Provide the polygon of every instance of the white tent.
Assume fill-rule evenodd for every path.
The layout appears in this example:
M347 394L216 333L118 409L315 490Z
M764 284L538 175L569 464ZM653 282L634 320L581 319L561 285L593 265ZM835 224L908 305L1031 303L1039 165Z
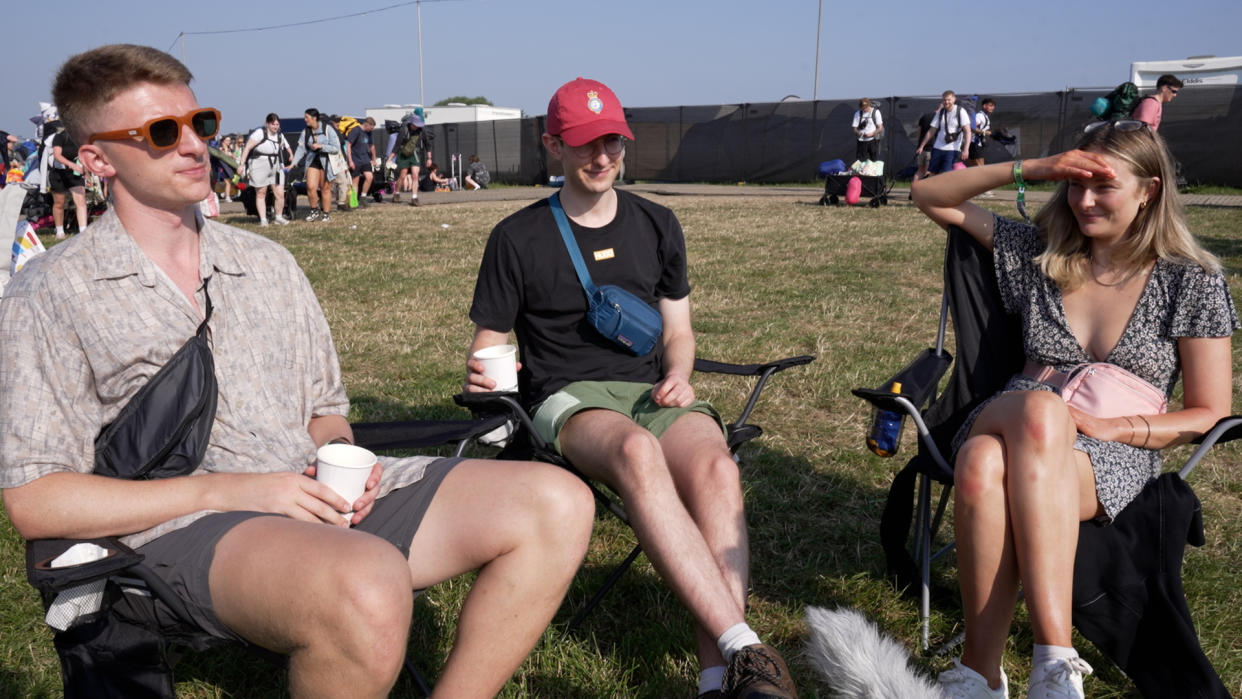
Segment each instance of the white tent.
M1174 74L1188 86L1205 85L1242 85L1242 56L1230 57L1200 56L1179 60L1132 62L1130 80L1141 89L1153 89L1160 75L1167 74Z

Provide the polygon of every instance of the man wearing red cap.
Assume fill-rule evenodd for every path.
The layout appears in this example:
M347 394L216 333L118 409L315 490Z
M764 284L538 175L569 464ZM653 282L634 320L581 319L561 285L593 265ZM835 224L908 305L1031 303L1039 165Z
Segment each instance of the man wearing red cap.
M684 236L672 211L613 186L622 168L626 139L633 139L617 96L601 82L579 78L560 87L550 101L543 143L551 157L562 163L565 179L558 197L591 280L598 286L617 285L650 305L662 317L663 329L653 351L637 356L597 331L587 319L587 299L548 199L540 201L508 217L493 230L483 256L469 317L477 324L471 351L506 343L512 330L521 350L520 391L532 409L536 429L589 477L606 482L622 496L632 525L649 559L696 619L702 697L794 697L797 693L780 654L762 642L744 620L749 550L739 473L725 442L721 418L707 402L697 400L689 380L696 352L691 322ZM483 391L497 388L477 360L468 360L467 390Z

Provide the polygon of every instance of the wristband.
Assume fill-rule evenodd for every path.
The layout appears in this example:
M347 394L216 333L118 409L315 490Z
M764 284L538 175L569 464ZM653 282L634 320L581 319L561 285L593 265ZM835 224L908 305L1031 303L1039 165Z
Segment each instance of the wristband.
M1022 167L1022 159L1014 161L1012 171L1014 182L1017 187L1017 208L1019 212L1029 224L1030 218L1027 213L1025 205L1025 194L1026 184L1023 178Z

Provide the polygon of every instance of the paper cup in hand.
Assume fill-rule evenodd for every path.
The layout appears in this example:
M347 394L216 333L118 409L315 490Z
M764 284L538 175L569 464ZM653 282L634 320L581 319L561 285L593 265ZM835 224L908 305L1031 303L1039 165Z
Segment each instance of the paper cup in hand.
M342 496L351 507L364 493L367 481L377 460L376 456L369 450L351 444L337 443L321 446L317 452L316 479L332 488L335 492ZM347 522L352 518L353 512L349 511L343 515Z
M517 347L509 344L481 348L473 354L473 358L483 363L483 375L495 381L494 391L517 391L518 385L516 363Z

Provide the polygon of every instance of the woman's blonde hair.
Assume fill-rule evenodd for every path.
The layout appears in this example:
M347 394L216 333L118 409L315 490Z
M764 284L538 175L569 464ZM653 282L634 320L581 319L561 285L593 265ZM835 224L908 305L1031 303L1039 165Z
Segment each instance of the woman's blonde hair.
M1197 265L1209 272L1217 272L1221 268L1215 256L1203 249L1190 231L1185 219L1184 210L1175 188L1175 169L1164 140L1147 126L1127 131L1110 124L1085 133L1076 144L1077 149L1102 151L1126 163L1145 186L1154 178L1160 178L1155 192L1138 212L1114 259L1127 267L1136 268L1156 258ZM1068 201L1069 182L1062 182L1046 206L1033 219L1045 243L1045 250L1034 259L1045 275L1066 290L1075 289L1087 279L1090 241L1080 230Z

